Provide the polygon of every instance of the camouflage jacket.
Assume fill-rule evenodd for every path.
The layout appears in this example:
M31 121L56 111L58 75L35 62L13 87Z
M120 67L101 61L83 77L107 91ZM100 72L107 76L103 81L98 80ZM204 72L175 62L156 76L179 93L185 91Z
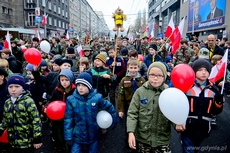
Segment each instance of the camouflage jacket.
M10 145L15 148L27 148L32 147L33 144L41 143L42 132L41 131L42 126L38 111L36 106L32 98L30 97L28 92L24 92L20 97L18 97L14 103L12 102L11 98L7 99L4 106L3 116L3 120L1 124L0 125L0 131L2 131L6 129L8 130L8 137Z
M146 42L145 42L141 44L141 54L144 56L148 54L148 50L149 44Z
M194 54L195 54L193 49L192 49L188 47L186 50L182 50L182 49L177 50L177 51L174 55L174 60L175 58L174 63L175 65L182 64L182 63L187 64L195 58Z

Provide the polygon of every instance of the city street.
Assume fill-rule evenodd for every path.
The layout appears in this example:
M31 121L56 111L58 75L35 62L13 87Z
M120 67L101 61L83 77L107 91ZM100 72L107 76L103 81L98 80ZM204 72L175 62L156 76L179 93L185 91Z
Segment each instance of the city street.
M225 153L229 153L230 151L230 131L229 133L230 127L230 98L226 96L226 99L223 112L219 115L217 117L217 125L212 130L209 138L204 141L201 148L203 151L201 152L208 153L219 153L217 152ZM125 153L125 137L124 123L122 119L118 124L116 128L114 130L110 130L107 134L101 136L100 141L99 149L99 153ZM53 148L50 139L48 129L48 124L44 124L43 131L43 144L42 148L36 151L36 153L52 153ZM180 136L173 128L172 130L172 134L171 145L172 153L180 153L181 149L179 137Z

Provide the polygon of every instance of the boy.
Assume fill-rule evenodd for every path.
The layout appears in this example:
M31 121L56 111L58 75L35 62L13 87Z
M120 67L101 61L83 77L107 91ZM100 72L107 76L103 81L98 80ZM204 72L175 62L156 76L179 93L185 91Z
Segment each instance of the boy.
M210 74L212 66L210 62L205 59L197 59L192 65L193 71L194 69L196 79L194 85L186 94L189 100L190 108L189 115L186 122L186 127L183 125L177 125L175 129L179 132L183 132L181 134L182 146L183 152L190 153L198 152L201 144L204 139L208 137L211 129L211 124L212 116L218 114L222 111L223 107L223 95L220 94L218 87L213 84L209 82L208 78Z
M60 83L61 84L54 89L50 102L58 100L63 101L65 102L67 97L71 95L75 89L75 84L73 83L75 79L75 77L71 70L69 69L63 69L60 73L58 77L58 80ZM68 148L65 147L64 135L64 131L63 127L64 127L63 119L59 120L52 120L52 128L51 126L52 133L52 137L54 141L54 147L57 153L58 152L62 153L64 152L68 152Z
M164 116L159 107L159 97L162 91L168 86L164 83L167 77L167 72L166 68L164 64L160 62L153 62L149 67L147 73L148 77L148 81L143 84L142 86L137 89L133 96L128 110L127 121L127 131L129 136L128 139L129 147L138 151L142 153L150 152L169 153L170 149L169 147L171 135L170 125L170 121Z
M42 143L41 139L42 135L41 130L41 122L38 111L35 104L33 100L29 95L29 93L24 90L25 86L25 81L23 77L17 74L14 74L9 78L7 83L8 89L9 95L10 93L10 98L5 101L4 110L4 114L2 123L0 125L0 134L1 136L5 129L9 130L8 131L8 136L10 147L11 152L17 152L30 153L35 152L33 148L37 149L41 147Z
M6 78L7 81L8 77L12 75L13 73L9 68L9 64L7 60L5 59L0 59L0 68L2 68L7 72L8 76Z
M66 105L66 110L64 120L64 134L65 140L67 140L69 144L73 144L71 151L73 153L78 153L82 152L82 147L86 145L89 153L98 153L98 139L101 130L97 124L96 119L97 114L100 110L104 110L108 111L111 115L113 119L113 127L118 121L117 113L115 109L111 103L103 99L102 95L97 93L92 87L92 76L86 72L82 72L77 78L75 83L77 87L73 94L67 98Z
M149 47L148 52L149 50L149 54L145 56L144 61L144 62L148 68L150 64L154 62L158 62L156 61L161 62L163 61L160 55L157 54L157 45L155 44L151 44Z

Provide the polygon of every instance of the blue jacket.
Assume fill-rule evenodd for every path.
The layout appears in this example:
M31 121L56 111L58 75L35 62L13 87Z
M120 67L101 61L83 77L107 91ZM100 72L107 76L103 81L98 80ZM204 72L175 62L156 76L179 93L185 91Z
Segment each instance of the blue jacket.
M96 93L96 90L92 89L89 94L85 97L80 95L79 94L77 90L74 91L73 95L67 97L66 106L66 110L64 120L64 136L65 140L73 140L74 143L85 144L89 144L96 140L98 137L100 133L100 128L97 123L96 120L97 113L101 110L105 110L112 115L113 121L112 126L116 126L115 125L118 121L118 116L116 111L113 105L108 101L104 100L101 94Z
M145 56L144 61L144 62L148 68L153 62L152 61L153 56L149 54ZM163 62L163 61L160 55L156 54L155 57L154 62L158 61L159 62Z

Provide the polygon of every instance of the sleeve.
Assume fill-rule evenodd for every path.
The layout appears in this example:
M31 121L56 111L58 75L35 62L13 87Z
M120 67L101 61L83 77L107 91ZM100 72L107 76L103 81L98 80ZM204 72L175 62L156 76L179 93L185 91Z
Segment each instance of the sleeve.
M224 99L224 95L220 93L220 92L219 88L215 85L214 86L213 84L212 89L215 93L213 104L212 110L212 114L215 115L220 114L222 112L223 108Z
M141 67L141 74L144 79L147 80L147 71L148 69L145 63L142 62Z
M113 122L111 127L115 127L117 123L119 118L118 119L118 115L117 112L112 103L104 99L103 99L102 95L100 95L99 102L99 109L100 109L108 111L108 113L110 113L113 119Z
M74 109L72 105L71 104L71 97L68 97L66 101L66 107L64 119L64 139L67 140L72 140L73 138L73 129L74 113Z
M28 106L27 107L29 118L29 119L32 123L33 127L33 134L34 144L41 143L42 141L42 125L39 115L39 113L36 106L34 102L31 98L29 98L27 104Z
M4 105L3 116L2 120L0 124L0 137L2 135L5 129L7 129L8 125L8 120L6 114L7 110L6 109L6 102Z
M124 101L125 103L124 94L125 96L124 89L124 78L123 78L120 83L119 85L118 100L117 99L118 105L118 112L124 112Z
M125 74L126 72L126 68L124 60L122 58L121 63L121 70L116 74L118 78L122 78Z
M140 90L140 89L135 92L130 104L127 115L127 132L135 132L139 116L138 114L139 114L140 103L140 99L139 90Z

